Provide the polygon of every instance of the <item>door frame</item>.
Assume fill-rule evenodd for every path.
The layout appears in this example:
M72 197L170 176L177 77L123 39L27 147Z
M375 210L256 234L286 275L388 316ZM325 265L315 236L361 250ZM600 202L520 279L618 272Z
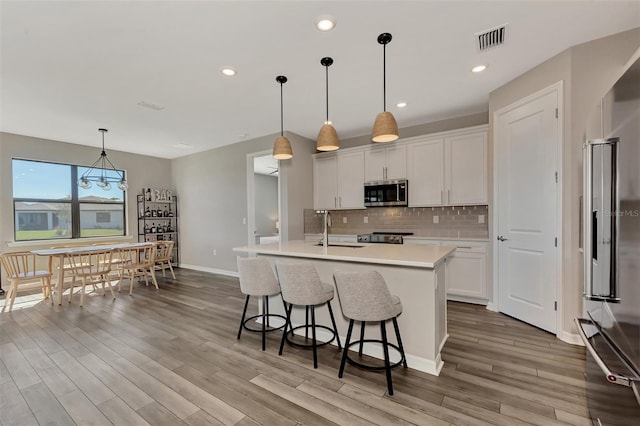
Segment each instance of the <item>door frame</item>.
M255 246L255 191L254 168L254 158L273 154L271 150L255 152L246 154L247 196L247 245L251 247ZM280 224L280 228L279 233L280 237L280 241L286 241L288 236L287 217L283 214L282 201L282 188L285 181L284 176L285 172L283 168L279 167L278 174L278 203L278 220Z
M493 133L492 137L493 149L493 196L491 207L493 211L492 226L492 232L490 232L490 239L492 246L493 260L492 264L493 276L493 286L492 302L488 304L488 309L498 312L500 308L499 291L499 259L498 255L499 249L494 240L499 229L498 210L500 195L498 191L498 181L500 177L500 171L498 161L498 138L497 125L499 117L550 93L555 93L558 101L558 128L556 146L558 180L556 198L556 234L558 241L556 249L556 299L557 303L556 320L556 336L560 338L564 329L563 312L564 308L563 299L563 237L563 215L562 197L563 191L563 158L564 134L564 102L563 81L561 80L555 83L501 108L493 112Z

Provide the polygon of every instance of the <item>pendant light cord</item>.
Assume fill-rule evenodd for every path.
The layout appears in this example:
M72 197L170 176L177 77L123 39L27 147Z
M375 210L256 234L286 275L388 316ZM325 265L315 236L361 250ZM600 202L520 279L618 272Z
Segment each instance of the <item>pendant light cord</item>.
M325 122L326 125L329 121L329 100L328 81L328 66L325 66L326 76L326 124Z
M386 44L387 43L383 44L383 111L387 112L386 111Z
M283 84L282 82L280 83L281 87L281 136L283 136Z

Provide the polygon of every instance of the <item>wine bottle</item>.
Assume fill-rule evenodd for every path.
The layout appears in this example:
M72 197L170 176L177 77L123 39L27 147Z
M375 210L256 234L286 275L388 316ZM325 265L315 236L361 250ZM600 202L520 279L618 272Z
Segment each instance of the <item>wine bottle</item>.
M147 206L145 211L144 214L145 217L151 217L151 213L150 208L151 207Z

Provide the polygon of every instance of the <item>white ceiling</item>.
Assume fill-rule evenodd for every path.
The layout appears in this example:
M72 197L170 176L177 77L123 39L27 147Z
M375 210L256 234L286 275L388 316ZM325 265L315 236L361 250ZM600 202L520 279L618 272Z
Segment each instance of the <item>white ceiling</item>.
M284 86L284 129L314 140L325 118L325 70L320 64L321 57L332 56L335 62L329 69L330 117L342 139L369 133L376 115L382 110L382 47L376 40L379 33L390 32L394 39L387 47L387 109L393 112L400 127L488 110L488 93L572 45L640 26L640 1L200 1L54 1L0 1L1 42L0 123L1 131L99 147L101 126L110 130L105 139L107 148L168 158L174 158L280 131L280 89L274 78L281 73L290 79ZM477 51L474 33L508 23L506 44L483 54ZM314 18L326 13L338 18L335 30L325 33L314 29ZM223 77L218 70L227 64L239 70L234 78ZM480 62L489 65L485 73L471 74L470 68ZM162 106L159 111L137 105L141 102ZM402 111L394 105L401 100L409 103Z

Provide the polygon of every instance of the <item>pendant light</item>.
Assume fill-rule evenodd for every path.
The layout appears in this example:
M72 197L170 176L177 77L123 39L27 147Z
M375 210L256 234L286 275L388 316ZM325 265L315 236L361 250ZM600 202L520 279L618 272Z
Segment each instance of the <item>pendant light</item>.
M398 127L395 118L390 112L386 111L386 45L392 41L392 35L388 33L381 33L377 39L379 44L383 44L383 106L384 110L376 117L372 132L372 142L392 142L398 139Z
M116 169L107 156L104 146L104 134L109 130L100 128L102 129L98 129L102 134L102 150L100 156L87 170L78 180L78 185L80 188L87 189L91 188L92 182L96 182L96 185L106 191L111 190L111 182L118 182L118 188L123 191L128 190L128 184L122 172ZM91 173L99 171L101 171L99 175ZM106 173L112 171L115 173ZM108 176L114 174L117 176Z
M273 147L273 158L280 160L284 160L292 158L293 156L291 145L288 139L284 136L283 131L283 84L287 82L287 76L277 76L276 81L280 84L281 94L280 100L281 106L281 134L276 140Z
M326 120L319 132L317 140L317 151L331 151L339 149L339 139L336 131L329 120L329 108L328 101L329 97L328 84L328 69L334 62L331 57L323 57L320 62L325 68L326 72Z

